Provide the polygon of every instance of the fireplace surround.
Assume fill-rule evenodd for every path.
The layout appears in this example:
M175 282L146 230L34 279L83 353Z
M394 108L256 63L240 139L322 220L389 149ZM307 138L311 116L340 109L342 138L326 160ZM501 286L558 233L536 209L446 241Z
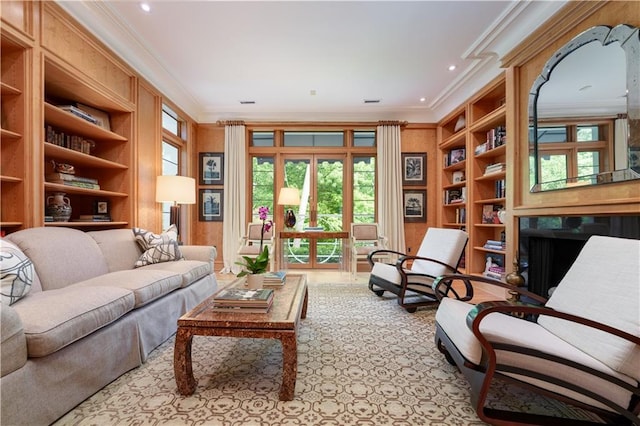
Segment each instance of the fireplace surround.
M520 269L525 279L527 290L548 298L550 289L559 283L590 236L595 235L602 235L636 239L640 239L640 215L599 215L597 216L528 216L519 218L519 253Z

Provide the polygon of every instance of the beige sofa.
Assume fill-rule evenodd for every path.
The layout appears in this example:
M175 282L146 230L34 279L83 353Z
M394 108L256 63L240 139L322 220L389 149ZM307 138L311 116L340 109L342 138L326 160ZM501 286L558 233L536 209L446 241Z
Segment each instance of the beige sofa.
M216 248L203 246L179 246L185 259L148 265L137 268L133 266L143 252L130 229L123 229L86 232L60 227L43 227L23 230L9 235L6 240L18 246L33 263L35 270L34 282L28 295L9 306L3 303L1 314L1 425L27 425L50 424L88 397L127 371L142 364L151 351L176 332L178 318L216 290L217 284L213 270Z

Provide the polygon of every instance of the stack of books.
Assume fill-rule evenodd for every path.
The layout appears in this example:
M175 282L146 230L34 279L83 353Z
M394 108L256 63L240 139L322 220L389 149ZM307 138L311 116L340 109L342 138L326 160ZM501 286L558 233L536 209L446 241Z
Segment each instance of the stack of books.
M223 289L214 295L213 302L213 311L219 312L256 313L267 313L273 303L274 289L255 289L233 288L227 289Z
M68 112L93 124L97 124L98 120L86 111L74 105L59 105L58 107L63 110Z
M275 272L268 272L264 274L263 284L269 286L279 286L284 285L286 278L286 271L277 271Z
M101 189L97 179L90 178L77 176L74 174L59 172L54 173L50 173L45 176L45 179L47 182L60 184L77 187L92 189Z
M489 240L491 239L487 240L483 247L483 248L491 250L505 250L506 246L506 243L501 241L495 240Z
M493 173L502 172L506 170L506 164L504 163L496 163L492 164L489 164L485 169L484 175L492 174Z
M75 219L72 221L83 222L110 222L111 220L111 216L107 214L91 214L89 215L81 215L77 218L79 219Z

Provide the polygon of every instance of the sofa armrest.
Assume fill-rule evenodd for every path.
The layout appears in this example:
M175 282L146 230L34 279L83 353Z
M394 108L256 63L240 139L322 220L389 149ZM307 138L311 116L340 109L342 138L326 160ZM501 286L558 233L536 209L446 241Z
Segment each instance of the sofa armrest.
M3 304L0 308L1 320L0 324L1 328L0 358L1 374L2 377L22 367L27 362L27 345L22 322L16 310L11 307Z
M209 262L213 268L213 263L217 256L217 250L215 246L195 245L184 245L179 247L186 260L196 260L205 262Z

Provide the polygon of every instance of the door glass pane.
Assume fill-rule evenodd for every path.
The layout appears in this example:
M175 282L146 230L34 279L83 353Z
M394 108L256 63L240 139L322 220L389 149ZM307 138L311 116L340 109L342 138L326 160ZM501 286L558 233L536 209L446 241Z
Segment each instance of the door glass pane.
M369 156L365 157L353 157L353 223L375 223L375 157Z
M255 222L259 221L258 209L261 205L268 207L270 212L269 218L272 219L274 210L274 161L273 157L252 157L252 173L253 197L251 209L252 209L252 221Z
M326 231L343 231L343 206L344 202L343 193L343 171L344 165L342 159L319 159L316 165L317 171L316 175L317 195L317 226L322 227ZM317 245L316 263L340 263L342 258L342 239L319 239Z
M299 231L309 226L309 207L311 186L311 161L308 159L287 159L284 163L284 187L297 188L301 193L300 205L292 207L296 217L296 221L295 230ZM309 264L310 258L309 239L289 239L286 243L284 256L286 256L288 264Z

